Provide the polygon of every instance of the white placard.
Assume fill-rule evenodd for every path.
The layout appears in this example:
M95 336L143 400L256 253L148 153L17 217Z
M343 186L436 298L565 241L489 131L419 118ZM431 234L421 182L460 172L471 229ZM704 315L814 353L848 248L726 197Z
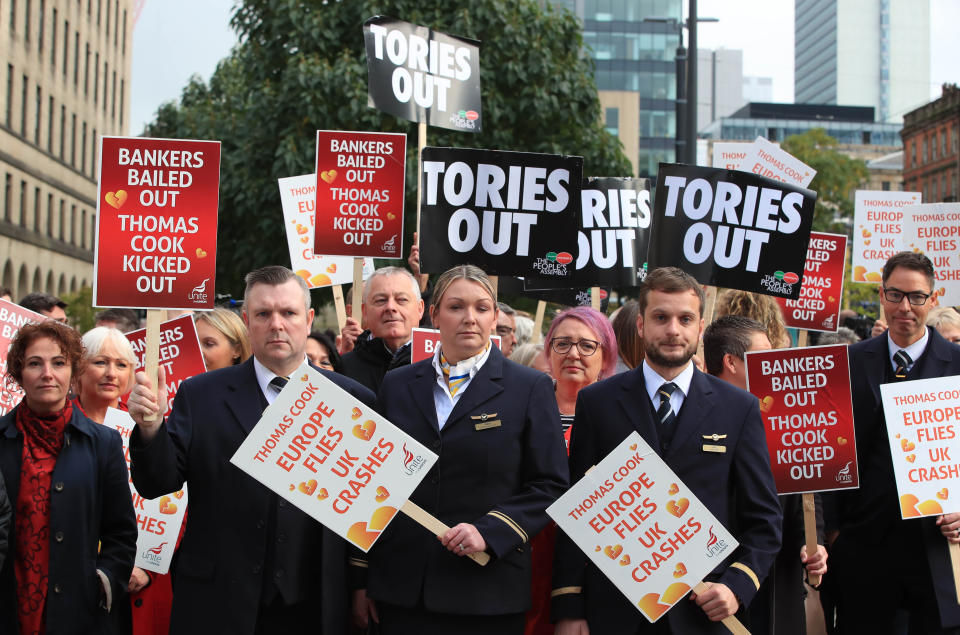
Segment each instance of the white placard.
M857 190L855 194L855 203L851 281L878 283L882 281L882 269L887 260L902 249L902 238L904 214L904 207L921 204L921 194L916 192L882 191Z
M902 518L918 517L960 512L960 444L957 436L960 431L960 376L953 376L882 384L880 388L894 471L899 497Z
M775 144L762 137L758 137L750 146L740 164L738 169L802 187L807 187L816 175L816 171Z
M634 432L578 482L548 508L547 512L588 557L651 623L656 621L737 548L738 542L694 495L638 433Z
M233 456L230 462L366 553L431 468L437 458L434 453L305 363L293 373L287 384Z
M960 203L936 203L905 207L902 240L902 246L904 250L924 253L932 262L936 278L934 292L941 306L960 306L960 226Z
M137 492L131 478L130 489L137 519L138 533L135 562L135 566L164 575L168 572L186 512L188 500L186 483L181 490L167 494L155 499L146 499ZM118 431L123 439L124 454L129 471L129 439L135 423L127 412L113 408L108 408L103 424Z

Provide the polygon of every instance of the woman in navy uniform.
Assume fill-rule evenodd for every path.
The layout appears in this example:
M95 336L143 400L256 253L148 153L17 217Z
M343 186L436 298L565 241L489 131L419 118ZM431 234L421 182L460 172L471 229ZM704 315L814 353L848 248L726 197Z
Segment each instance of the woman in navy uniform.
M439 538L404 515L397 515L368 555L368 563L356 557L350 564L367 573L366 590L356 592L355 615L379 619L383 634L402 633L523 633L524 614L530 605L530 539L549 522L545 510L568 486L566 454L552 382L546 375L507 360L489 341L498 316L495 291L484 271L466 264L447 271L436 282L430 316L440 333L440 346L432 358L387 373L378 396L378 411L437 454L439 458L410 499L452 528ZM466 556L482 551L490 555L491 561L483 567Z

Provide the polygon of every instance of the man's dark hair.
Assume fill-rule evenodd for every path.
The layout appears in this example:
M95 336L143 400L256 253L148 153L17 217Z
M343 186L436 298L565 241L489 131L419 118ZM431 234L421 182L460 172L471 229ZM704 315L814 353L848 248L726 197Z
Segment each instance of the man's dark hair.
M705 364L709 375L719 376L723 369L723 359L725 354L731 354L742 360L750 347L752 334L758 332L766 335L766 330L760 322L743 316L729 315L718 318L706 328L703 336Z
M19 304L25 308L38 313L47 312L51 311L54 307L67 308L67 304L58 297L44 292L35 292L29 294L22 299Z
M124 333L130 332L140 328L140 320L135 310L129 309L111 308L100 312L95 315L95 320L98 324L102 321L115 323L117 329Z
M889 258L885 264L882 271L882 278L884 286L896 267L900 267L924 274L927 279L930 290L933 291L935 284L935 275L933 265L929 258L923 254L909 251L901 251Z
M497 306L499 311L509 316L515 317L517 315L517 311L505 303L501 302L497 302Z
M705 299L702 287L698 281L687 273L677 267L663 267L655 269L647 275L642 286L640 287L638 299L640 314L644 316L647 305L647 299L650 291L657 291L667 293L677 293L692 290L697 295L699 302L699 314L702 318Z
M12 300L13 294L12 290L6 287L0 287L0 297L7 296L11 298Z
M274 265L264 267L251 271L245 276L244 305L246 311L250 291L256 284L265 284L271 286L280 286L291 280L296 280L303 294L305 303L305 312L309 312L311 304L310 290L304 279L286 267Z

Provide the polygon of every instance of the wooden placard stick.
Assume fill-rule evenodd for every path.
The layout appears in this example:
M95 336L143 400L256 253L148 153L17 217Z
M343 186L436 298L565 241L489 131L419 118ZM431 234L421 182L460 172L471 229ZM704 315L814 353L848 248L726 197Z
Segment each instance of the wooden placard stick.
M750 633L736 617L732 615L723 619L722 623L729 631L735 635L750 635ZM699 595L706 592L708 589L704 582L700 582L693 587L693 592Z
M704 325L707 326L712 323L715 310L715 306L718 292L718 288L711 285L707 285L705 291L705 300L703 312L703 317ZM703 346L703 341L701 336L697 350L697 356L702 360L704 359Z
M347 317L346 312L342 285L338 284L332 286L336 315L337 315L338 329L341 333L345 325Z
M960 544L948 543L948 549L950 554L953 576L958 605L960 603Z
M534 323L533 333L530 341L535 344L541 342L543 336L542 329L545 315L546 301L542 300L538 300Z
M420 524L433 534L439 537L449 531L450 527L445 524L408 499L401 507L401 511L416 522ZM490 561L490 557L485 551L466 555L481 566L485 566Z
M352 318L360 322L362 298L363 274L364 258L355 257L353 261L353 275L352 298Z
M160 333L160 327L163 317L164 311L159 309L148 309L146 326L144 370L148 378L159 394L158 376ZM158 417L162 418L165 414L161 412L156 415L144 415L144 421L149 422L155 421Z
M418 140L417 163L417 200L416 223L416 231L420 233L421 207L421 195L420 188L422 173L422 151L426 145L427 133L427 122L420 122L418 125Z
M601 306L600 287L590 287L591 302L591 306L594 310L599 311L601 310Z
M815 500L813 493L802 493L802 499L805 541L808 559L813 557L817 553L818 547L818 542L816 521ZM822 577L818 574L808 574L808 580L810 585L815 587L819 585Z
M495 298L499 301L498 296L498 276L489 276L490 281L493 289Z
M804 329L800 329L798 332L797 346L802 348L808 346L808 330Z

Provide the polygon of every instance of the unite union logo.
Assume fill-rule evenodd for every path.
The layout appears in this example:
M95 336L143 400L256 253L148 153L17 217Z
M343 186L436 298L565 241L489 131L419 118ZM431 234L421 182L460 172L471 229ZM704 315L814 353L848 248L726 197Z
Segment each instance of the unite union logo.
M707 557L712 558L726 552L728 545L724 540L718 538L714 532L713 526L710 526L708 533L709 537L706 546L706 553Z
M425 463L425 459L419 455L415 455L407 449L406 445L404 442L402 449L404 457L403 461L404 465L404 473L409 476L410 476L419 471Z
M201 283L192 289L188 297L192 301L199 303L206 303L208 295L206 291L206 285L210 278L205 278Z

